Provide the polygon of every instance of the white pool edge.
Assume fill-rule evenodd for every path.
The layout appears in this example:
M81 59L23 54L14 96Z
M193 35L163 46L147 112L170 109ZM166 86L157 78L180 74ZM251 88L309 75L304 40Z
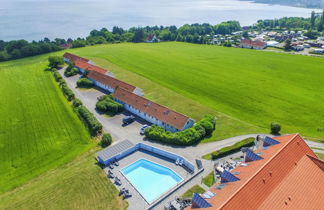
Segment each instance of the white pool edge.
M175 188L185 180L180 175L170 168L163 165L157 163L153 161L145 159L146 158L141 158L131 163L119 170L119 171L131 185L140 195L150 206L152 204L166 194L171 192L171 190ZM177 182L178 183L167 190L167 191L163 193L155 199L154 200L150 202L146 200L145 196L140 193L139 191L132 183L122 171L124 169L135 163L141 160L145 160L153 163L164 167L167 168L177 175L177 176L181 178L181 181Z

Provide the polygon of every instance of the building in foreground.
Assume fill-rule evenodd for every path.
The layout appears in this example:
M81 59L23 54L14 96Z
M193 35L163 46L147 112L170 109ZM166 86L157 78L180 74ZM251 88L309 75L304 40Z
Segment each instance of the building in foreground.
M262 147L254 151L246 148L241 151L244 153L244 163L239 164L232 170L226 170L221 167L216 167L216 172L221 179L221 183L217 183L208 190L215 195L208 199L198 194L194 194L192 202L192 206L188 209L245 209L249 210L254 209L323 209L324 205L324 162L318 159L314 152L308 146L301 136L297 134L289 135L272 138L268 137L262 138L258 143Z
M194 121L188 117L182 114L172 110L166 107L153 102L145 98L134 93L128 91L122 88L118 88L112 95L115 100L123 105L125 109L138 116L153 124L160 126L169 131L174 132L180 131L188 128L193 127Z

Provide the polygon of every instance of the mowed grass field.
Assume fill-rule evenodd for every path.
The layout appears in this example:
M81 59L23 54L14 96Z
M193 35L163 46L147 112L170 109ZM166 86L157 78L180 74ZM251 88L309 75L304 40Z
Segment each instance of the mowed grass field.
M55 82L51 73L43 70L47 64L47 55L7 62L0 63L0 114L1 118L0 123L0 194L22 184L48 170L68 162L94 145L85 127L75 114Z
M107 178L103 170L97 166L93 155L93 151L89 151L78 157L71 162L55 169L51 170L32 180L26 184L9 192L0 195L0 209L51 209L55 210L60 209L107 209L111 210L118 209L127 209L128 203L118 196L118 192L114 185Z
M271 122L277 122L281 124L283 133L300 133L304 136L316 139L324 139L324 59L322 58L252 50L183 43L168 42L155 44L130 44L102 45L72 50L70 52L90 58L100 65L111 69L117 77L143 88L148 97L197 119L207 112L213 113L219 118L217 130L209 141L235 135L258 132L269 132L269 126Z

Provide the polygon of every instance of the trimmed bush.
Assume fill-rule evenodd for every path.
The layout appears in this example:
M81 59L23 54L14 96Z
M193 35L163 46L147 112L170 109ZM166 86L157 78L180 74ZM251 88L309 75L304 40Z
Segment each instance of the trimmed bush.
M270 127L271 131L271 134L276 135L280 135L281 125L277 123L271 123Z
M240 151L241 148L244 147L250 147L254 145L254 142L255 138L248 138L231 145L232 146L225 147L221 149L211 153L207 154L202 157L205 159L209 159L207 160L213 159L213 160L218 158L222 158L223 157L234 153Z
M68 100L68 101L72 101L73 100L75 96L73 92L66 84L63 84L60 86L64 94Z
M76 82L77 86L77 87L82 88L92 88L94 86L94 82L87 78L81 78Z
M98 98L98 102L96 104L96 108L98 111L106 113L109 112L113 114L119 113L119 112L123 111L123 105L113 100L111 95L106 95Z
M64 62L63 57L61 56L49 56L48 58L49 64L47 65L51 68L61 68L63 66Z
M145 135L147 139L158 141L169 144L182 145L190 145L198 143L201 140L207 136L210 135L215 128L216 122L214 117L207 115L209 116L205 116L202 120L198 122L191 128L186 129L186 130L174 133L165 130L161 127L160 126L154 125L146 129L145 130ZM211 127L212 131L210 131Z
M112 138L110 134L108 133L104 133L101 139L100 143L101 147L105 148L105 147L109 146L112 142Z
M54 71L53 74L56 81L59 82L63 81L63 78L58 71Z
M74 109L80 118L85 124L89 131L92 136L96 136L102 133L102 125L96 118L85 106L82 105Z
M73 107L76 107L74 108L81 106L82 104L81 100L80 100L77 98L75 98L72 103Z

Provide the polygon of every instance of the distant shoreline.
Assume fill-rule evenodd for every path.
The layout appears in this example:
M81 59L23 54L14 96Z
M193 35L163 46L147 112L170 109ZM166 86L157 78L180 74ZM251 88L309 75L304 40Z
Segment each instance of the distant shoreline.
M318 3L313 5L308 5L301 3L294 2L288 1L287 2L283 0L238 0L241 1L245 1L262 4L274 5L287 6L299 8L314 9L324 9L324 0L322 3Z

